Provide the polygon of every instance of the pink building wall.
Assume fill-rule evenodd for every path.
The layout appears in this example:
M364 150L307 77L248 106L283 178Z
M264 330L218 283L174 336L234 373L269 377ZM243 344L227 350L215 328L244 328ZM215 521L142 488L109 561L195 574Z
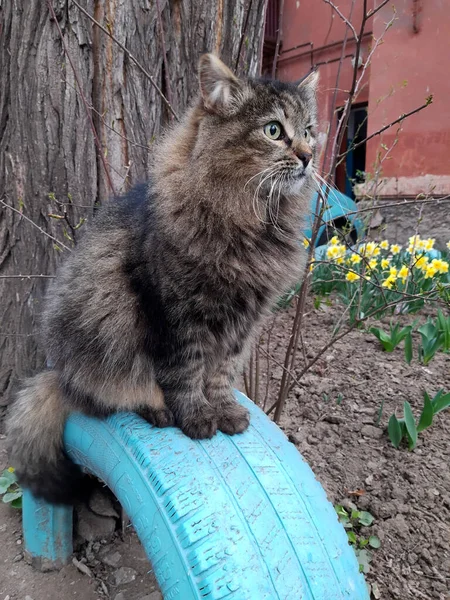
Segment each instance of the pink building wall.
M396 144L382 164L383 183L378 195L389 197L399 196L408 197L421 193L450 194L450 4L448 0L392 0L369 22L362 46L362 60L366 59L374 42L381 34L386 24L393 16L393 4L396 10L395 21L384 36L384 42L378 47L366 72L357 102L368 102L368 135L407 112L424 103L426 97L433 93L434 102L424 110L404 121ZM309 71L312 65L319 65L321 80L319 97L322 131L326 133L335 125L336 116L331 114L333 96L345 32L345 25L336 13L322 0L285 0L282 24L282 46L277 68L277 77L283 80L297 80ZM356 49L353 37L349 31L335 107L342 106L351 83L352 71L351 57ZM377 154L385 155L382 144L390 147L397 136L398 126L367 142L366 171L372 172ZM361 21L363 0L356 0L351 21L357 30ZM351 0L341 0L335 4L346 17L350 16ZM379 0L368 0L368 10L379 4Z

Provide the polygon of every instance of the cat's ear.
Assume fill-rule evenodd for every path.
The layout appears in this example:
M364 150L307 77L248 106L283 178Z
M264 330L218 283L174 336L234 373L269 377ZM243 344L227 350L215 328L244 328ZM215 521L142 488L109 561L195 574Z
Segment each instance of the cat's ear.
M299 91L304 91L315 96L319 80L319 73L317 70L313 70L299 82L298 87Z
M199 66L199 77L200 91L204 107L209 111L225 116L232 114L238 109L244 98L244 85L219 58L212 54L206 54L201 56Z

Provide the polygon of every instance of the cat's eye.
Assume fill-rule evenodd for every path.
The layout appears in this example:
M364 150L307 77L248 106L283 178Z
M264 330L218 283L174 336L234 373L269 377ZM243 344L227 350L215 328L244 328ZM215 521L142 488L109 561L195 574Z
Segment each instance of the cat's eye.
M281 140L284 136L284 132L281 124L277 121L273 121L268 123L264 126L264 132L267 137L272 140Z
M311 136L311 132L309 128L306 128L303 133L304 137L307 142L310 140Z

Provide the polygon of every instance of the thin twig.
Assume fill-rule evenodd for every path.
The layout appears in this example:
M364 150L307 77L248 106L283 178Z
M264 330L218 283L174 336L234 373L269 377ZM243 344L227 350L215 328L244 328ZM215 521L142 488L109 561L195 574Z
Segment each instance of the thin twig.
M354 38L357 43L358 40L358 36L355 29L349 19L348 19L344 16L336 5L330 0L323 0L326 4L330 5L332 9L336 12L341 19L352 32Z
M42 278L55 278L55 275L32 274L31 274L20 274L16 275L0 275L0 279L23 279Z
M280 0L278 19L278 26L276 44L273 63L272 68L272 79L275 79L276 73L277 64L282 36L282 21L284 9L284 0Z
M179 118L168 99L157 84L152 76L137 60L131 52L110 32L104 27L81 6L76 0L71 1L98 27L115 42L135 65L148 79L176 120L179 121Z
M159 0L156 0L156 4L160 34L163 56L163 62L164 66L167 95L168 102L172 105L172 97L170 83L169 70L167 60L165 42L164 29L162 19L162 15ZM171 114L171 118L173 118L174 114Z
M27 221L34 227L39 230L42 234L49 238L57 244L67 250L71 252L71 249L52 235L48 233L31 219L24 214L20 211L12 206L8 204L2 199L0 199L0 202L4 207L8 208L22 217Z
M396 124L401 123L405 119L419 112L428 106L433 102L433 96L431 95L427 99L425 103L415 109L403 114L397 119L384 126L367 137L363 140L351 145L347 150L339 155L339 160L337 164L338 165L343 161L348 154L354 150L362 145L367 143L372 138L379 135Z

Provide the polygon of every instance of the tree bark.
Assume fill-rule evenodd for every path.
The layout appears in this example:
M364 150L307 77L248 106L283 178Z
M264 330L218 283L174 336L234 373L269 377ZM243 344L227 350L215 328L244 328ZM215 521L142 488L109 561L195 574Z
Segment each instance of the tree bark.
M38 347L37 329L47 278L10 278L11 275L53 275L58 262L72 249L83 230L80 219L91 219L95 205L103 203L113 191L120 193L147 176L153 143L163 127L171 121L171 113L149 80L118 45L102 31L70 0L52 0L56 22L44 0L0 0L0 71L2 75L0 90L0 268L1 318L0 343L0 405L6 406L18 380L44 367L45 359ZM106 0L78 0L80 5L118 40L152 76L164 94L170 94L175 112L181 114L197 91L196 69L199 56L206 51L213 51L240 74L256 75L259 70L266 0L246 0L231 2L223 0ZM90 110L101 148L96 146L93 130L87 114ZM162 12L159 20L157 4Z

